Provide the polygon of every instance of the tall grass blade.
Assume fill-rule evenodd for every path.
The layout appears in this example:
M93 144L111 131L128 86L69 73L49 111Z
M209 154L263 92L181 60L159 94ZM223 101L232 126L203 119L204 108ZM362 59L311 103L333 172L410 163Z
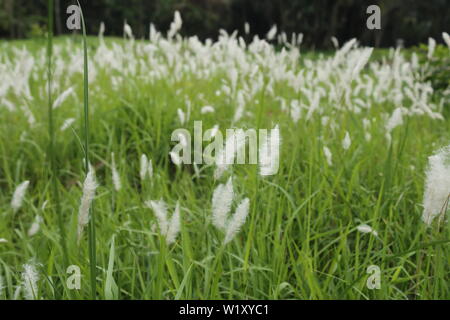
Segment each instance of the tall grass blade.
M89 172L89 106L88 69L87 40L85 22L83 12L79 1L77 0L77 3L80 9L81 14L83 37L84 65L83 75L84 95L84 132L85 136L84 139L85 161L85 169L86 173ZM90 210L90 218L88 226L88 244L89 248L90 270L91 296L92 300L96 298L96 245L95 222L94 208L92 203Z
M56 209L57 218L61 240L61 244L63 253L63 262L66 267L68 264L68 254L64 227L58 187L57 182L57 171L54 146L55 135L54 132L53 106L52 97L52 71L53 39L53 16L54 0L48 0L48 18L47 51L47 71L48 83L47 81L48 89L48 118L49 140L49 147L48 151L49 155L51 176L52 192Z

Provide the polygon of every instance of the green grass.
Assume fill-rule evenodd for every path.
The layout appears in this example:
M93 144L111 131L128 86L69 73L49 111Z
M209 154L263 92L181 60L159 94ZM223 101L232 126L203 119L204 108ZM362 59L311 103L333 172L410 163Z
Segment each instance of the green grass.
M359 115L345 110L332 114L338 125L334 132L322 125L318 114L295 125L287 114L282 112L276 99L262 89L246 108L259 117L244 117L236 126L254 128L259 118L261 128L272 128L275 123L279 123L282 139L280 169L277 175L264 178L258 177L258 168L253 165L237 165L232 168L238 198L250 197L250 216L235 240L223 248L223 235L211 225L211 197L216 184L212 167L203 168L198 178L191 166L174 167L168 154L174 144L170 142L171 132L180 126L176 112L185 105L185 95L190 98L194 106L187 128L192 131L194 119L202 119L204 131L218 123L222 131L230 127L234 106L222 96L215 96L224 74L198 81L184 77L174 85L164 78L150 83L113 70L114 76L125 80L116 91L111 85L111 74L101 69L89 89L90 108L89 153L99 184L95 201L97 247L96 294L98 298L139 299L449 299L450 232L448 226L427 228L421 221L424 172L428 156L438 147L449 143L450 123L419 116L406 118L404 124L394 130L392 148L386 143L383 113L392 111L393 105L381 103ZM77 98L71 97L53 114L56 132L54 144L58 183L59 203L55 203L48 174L49 160L46 155L48 136L46 105L48 97L39 93L46 75L44 66L35 79L29 79L33 101L28 104L37 121L31 128L22 112L0 108L0 236L9 242L0 244L0 273L3 277L5 288L0 298L11 299L21 280L22 265L33 259L40 264L39 297L46 299L91 299L89 250L86 239L78 246L76 239L78 209L85 172L83 160L83 71L60 78L60 91L74 85ZM172 212L178 199L181 206L181 232L175 244L170 246L151 227L155 220L154 213L143 205L145 199L165 199ZM78 265L82 271L81 290L69 290L65 284L68 276L63 261L64 249L57 222L59 216L63 217L69 265ZM82 50L81 37L54 39L54 47L62 48L69 43L72 51L62 49L58 57L68 61L71 55ZM22 180L31 180L24 204L16 214L10 207L11 195ZM152 182L139 180L139 157L143 152L153 159L155 175ZM4 42L5 54L13 58L13 49L24 46L35 54L46 46L43 41ZM380 290L369 290L366 286L369 265L379 265L382 274ZM110 152L114 152L123 187L118 193L112 190ZM37 213L44 218L40 231L33 237L27 236L27 231ZM280 84L275 84L276 94L291 99L303 97ZM374 119L370 141L365 141L361 118ZM365 222L378 231L378 237L356 231L356 226ZM198 110L206 101L217 108L215 114L201 115ZM67 117L76 117L73 130L57 131ZM349 150L343 150L341 142L347 130L353 140ZM333 165L328 165L322 151L325 144L333 153ZM96 39L88 38L88 50L92 53L99 44ZM125 45L121 39L105 39L107 44ZM10 97L18 106L23 102L20 98ZM49 203L43 211L42 206L47 199Z

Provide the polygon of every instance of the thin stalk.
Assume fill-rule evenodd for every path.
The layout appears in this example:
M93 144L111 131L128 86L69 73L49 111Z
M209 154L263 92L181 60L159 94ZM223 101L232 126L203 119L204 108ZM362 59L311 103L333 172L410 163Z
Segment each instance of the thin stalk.
M85 168L86 174L89 170L89 106L88 69L87 40L85 22L83 13L79 1L77 0L78 5L80 9L81 14L83 37L84 65L84 75L83 79L84 91L84 130ZM90 265L91 298L96 300L96 245L95 222L94 208L92 202L89 215L90 217L88 227L88 240Z
M54 144L55 137L54 132L53 107L52 94L52 54L53 22L53 14L54 0L48 0L48 19L47 52L47 58L48 68L47 72L48 82L48 113L49 145L49 150L48 148L50 162L52 193L55 201L57 218L61 240L61 244L63 253L63 262L66 267L68 264L68 254L66 240L59 194L59 190L57 184L57 170L55 157Z

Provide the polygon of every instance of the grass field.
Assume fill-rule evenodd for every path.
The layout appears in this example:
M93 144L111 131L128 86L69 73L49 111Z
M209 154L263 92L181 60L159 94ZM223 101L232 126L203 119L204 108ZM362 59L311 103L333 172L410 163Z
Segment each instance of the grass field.
M282 49L263 40L245 41L223 34L217 42L204 43L174 34L171 39L154 32L152 40L88 38L89 72L89 157L98 185L91 208L95 214L96 298L101 299L450 299L450 232L447 223L427 225L422 220L425 171L429 155L449 142L448 100L431 92L431 86L417 78L418 66L409 51L375 51L365 64L371 52L350 42L329 54L301 52L297 42ZM86 174L84 166L83 60L82 39L78 36L53 39L53 100L60 98L53 111L57 204L52 187L49 147L46 39L0 43L0 267L2 299L92 299L87 229L77 238L80 201ZM219 179L214 178L215 165L174 165L169 154L176 143L171 141L171 132L181 127L193 132L194 121L202 121L204 131L217 125L222 134L228 128L280 129L281 142L278 173L262 177L257 164L232 165ZM249 198L249 215L234 238L224 245L224 234L212 221L212 197L217 185L226 183L232 175L235 196L231 213L244 198ZM171 215L179 201L180 231L172 244L162 235L160 222L146 201L163 199ZM81 268L81 289L70 289L65 283L72 273L65 271L70 264ZM368 267L377 266L381 272L380 289L368 289ZM152 162L153 175L140 176L141 157L144 153ZM18 193L14 206L10 206L17 186L29 180L22 202ZM58 218L62 218L63 233L58 228Z

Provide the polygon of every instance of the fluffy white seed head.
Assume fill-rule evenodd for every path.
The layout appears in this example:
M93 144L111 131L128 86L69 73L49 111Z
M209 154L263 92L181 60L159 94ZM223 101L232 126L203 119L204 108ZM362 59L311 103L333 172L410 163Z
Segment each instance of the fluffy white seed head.
M215 111L214 107L210 106L205 106L201 108L201 113L204 114L209 113L213 113Z
M124 24L124 35L130 39L133 39L134 37L132 31L132 29L129 24L125 21Z
M175 242L177 236L180 230L180 209L179 202L177 202L175 210L170 220L166 236L166 241L169 245Z
M62 104L68 97L74 93L73 87L69 87L69 88L60 94L55 100L52 107L55 109L62 105Z
M362 233L370 233L374 235L374 236L378 236L378 233L373 228L366 224L362 224L358 226L357 225L357 230Z
M186 122L186 115L184 111L182 109L178 108L177 111L178 116L179 120L182 125Z
M332 36L331 39L332 42L334 47L336 48L334 49L338 49L339 48L339 44L338 39L334 36Z
M37 215L34 221L27 232L29 237L31 237L35 235L40 229L40 224L41 224L43 220L41 216Z
M146 206L152 209L156 217L158 226L161 234L165 237L166 243L170 245L175 242L177 236L180 230L181 225L180 218L180 209L179 202L177 202L175 210L170 219L168 218L167 207L166 203L162 200L156 201L151 200L144 202Z
M386 129L389 134L394 128L403 124L403 115L402 108L399 107L395 109L391 116L388 120L386 125Z
M140 175L141 181L144 181L146 177L148 165L148 159L146 155L144 154L142 154L140 160Z
M277 33L277 26L275 25L273 25L271 29L268 32L266 36L267 40L271 41L272 40L274 39Z
M166 235L169 227L169 223L167 217L167 207L166 203L162 200L154 201L156 200L149 200L151 201L146 201L145 204L147 207L152 209L157 219L158 224L160 231L161 235Z
M428 167L426 171L425 187L423 201L424 210L423 211L422 219L426 224L430 225L434 218L441 213L450 194L450 147L447 146L434 155L429 157Z
M38 285L39 275L37 271L36 266L32 263L28 263L30 264L24 264L23 266L22 281L22 285L24 290L25 298L28 300L35 300L38 296Z
M174 37L182 27L182 20L179 11L175 11L174 15L174 19L170 26L170 28L168 33L168 37L169 39Z
M447 32L443 32L442 35L444 41L449 48L450 50L450 36Z
M250 26L248 22L245 22L244 26L244 30L245 34L249 34L250 32Z
M342 147L345 149L343 150L348 150L351 145L351 139L349 134L346 130L345 136L342 142Z
M352 72L351 76L353 80L360 72L368 62L373 51L373 48L366 48L361 51L361 52L352 71Z
M235 213L234 214L230 219L227 226L226 231L224 242L224 245L228 243L234 238L241 228L243 224L244 224L249 211L249 199L245 198L238 206Z
M103 37L105 30L105 25L103 21L102 21L100 25L99 32L99 38L103 38Z
M323 150L324 154L326 158L326 160L329 166L333 165L332 164L332 154L329 148L325 146L324 145Z
M29 180L22 182L15 190L12 198L11 205L14 211L17 211L22 205L25 194L27 189L29 185Z
M220 184L215 190L213 194L212 203L212 222L214 226L221 230L225 230L227 222L228 214L230 211L234 195L232 179L231 176L226 184Z
M93 166L89 166L89 170L84 182L83 187L83 193L81 199L78 216L78 242L80 241L81 237L84 227L88 224L90 216L89 212L90 210L91 204L95 196L95 191L98 186L95 177L95 173L92 167Z
M434 53L436 45L436 41L433 38L429 37L428 40L428 47L427 58L430 59L431 59Z
M120 191L121 187L121 183L120 176L117 170L114 157L114 153L111 153L111 158L112 176L113 184L116 191Z
M75 121L75 118L69 118L65 120L64 121L60 128L60 131L64 131L68 129Z

